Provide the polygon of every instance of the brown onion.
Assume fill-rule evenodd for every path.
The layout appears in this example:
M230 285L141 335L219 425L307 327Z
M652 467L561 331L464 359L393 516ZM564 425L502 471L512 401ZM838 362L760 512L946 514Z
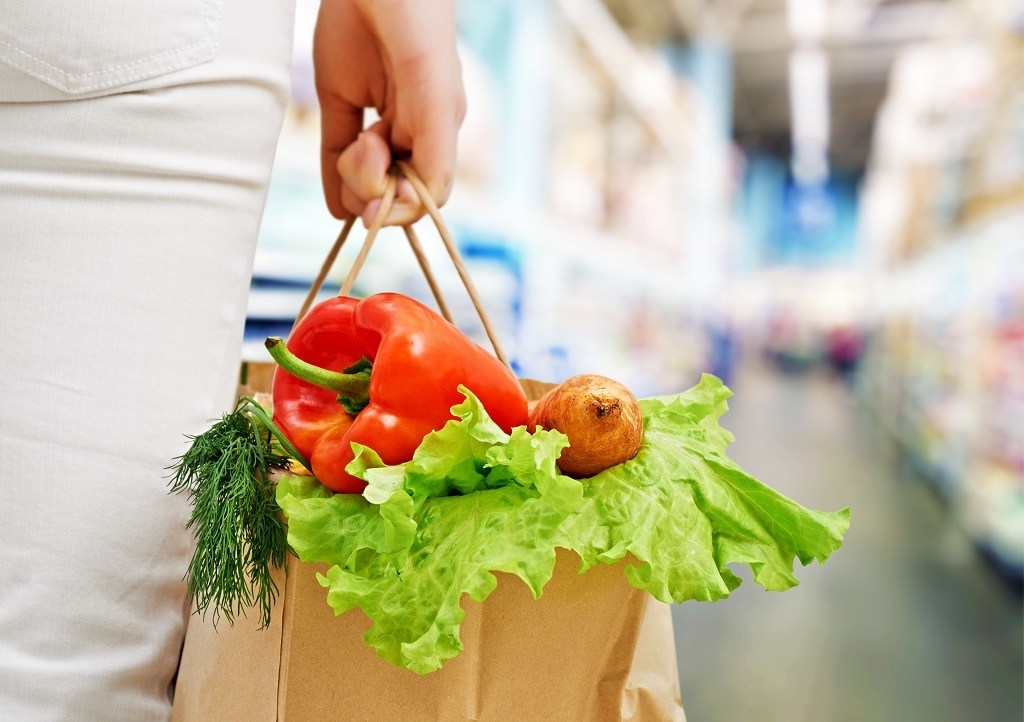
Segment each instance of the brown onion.
M530 428L541 427L560 431L569 438L570 446L563 451L556 464L563 473L576 478L586 478L631 459L639 452L643 441L642 413L638 402L631 392L621 383L599 375L585 374L570 378L545 394L530 410Z

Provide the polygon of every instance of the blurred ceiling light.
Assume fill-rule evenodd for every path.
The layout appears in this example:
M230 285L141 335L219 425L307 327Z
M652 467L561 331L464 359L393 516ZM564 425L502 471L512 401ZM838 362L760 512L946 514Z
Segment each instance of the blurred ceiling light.
M798 185L813 186L823 184L829 177L829 167L827 155L827 147L820 144L804 143L793 148L793 156L791 162L791 174Z
M828 173L827 157L830 129L828 59L825 53L818 49L801 49L789 54L789 80L791 131L793 154L793 173L799 182L813 182L824 180Z
M815 141L827 146L829 139L829 97L828 58L822 50L797 50L789 55L789 92L792 134L795 146L802 141Z
M787 0L788 22L791 35L799 43L817 43L824 39L827 23L826 0Z

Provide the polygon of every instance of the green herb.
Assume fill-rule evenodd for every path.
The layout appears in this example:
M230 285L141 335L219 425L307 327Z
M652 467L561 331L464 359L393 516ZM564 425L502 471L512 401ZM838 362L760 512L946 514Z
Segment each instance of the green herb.
M308 463L273 423L265 411L252 398L242 397L234 409L204 433L193 437L190 449L175 461L171 493L189 492L194 509L187 526L193 530L197 546L186 573L188 588L201 615L211 608L214 624L223 616L230 623L248 607L259 607L261 627L267 627L278 590L271 574L271 566L280 567L284 564L287 547L286 536L270 475L273 470L287 468L292 457L308 467Z

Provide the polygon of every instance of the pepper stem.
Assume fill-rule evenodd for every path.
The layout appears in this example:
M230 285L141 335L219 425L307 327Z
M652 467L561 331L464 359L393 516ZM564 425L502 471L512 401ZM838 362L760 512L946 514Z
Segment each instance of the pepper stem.
M310 463L302 453L293 445L259 403L251 397L246 396L239 399L235 411L246 411L259 420L262 425L276 438L286 453L308 470L312 469Z
M302 360L289 351L281 337L270 337L266 339L265 345L271 355L281 368L296 377L314 385L337 393L339 401L349 413L355 414L369 403L369 385L372 364L365 358L348 369L346 373L338 372L319 367Z

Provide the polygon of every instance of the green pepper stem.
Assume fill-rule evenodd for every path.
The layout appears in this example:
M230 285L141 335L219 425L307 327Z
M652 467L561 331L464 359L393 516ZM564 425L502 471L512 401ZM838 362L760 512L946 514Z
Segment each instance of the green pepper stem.
M259 420L262 424L278 441L287 454L307 469L311 470L310 462L306 458L291 442L273 421L260 404L250 397L240 397L236 411L247 411Z
M337 393L340 399L350 400L361 408L369 402L369 392L370 372L368 368L354 373L343 373L321 368L300 359L290 352L281 337L270 337L266 339L265 345L271 355L281 368L296 377L314 385Z

